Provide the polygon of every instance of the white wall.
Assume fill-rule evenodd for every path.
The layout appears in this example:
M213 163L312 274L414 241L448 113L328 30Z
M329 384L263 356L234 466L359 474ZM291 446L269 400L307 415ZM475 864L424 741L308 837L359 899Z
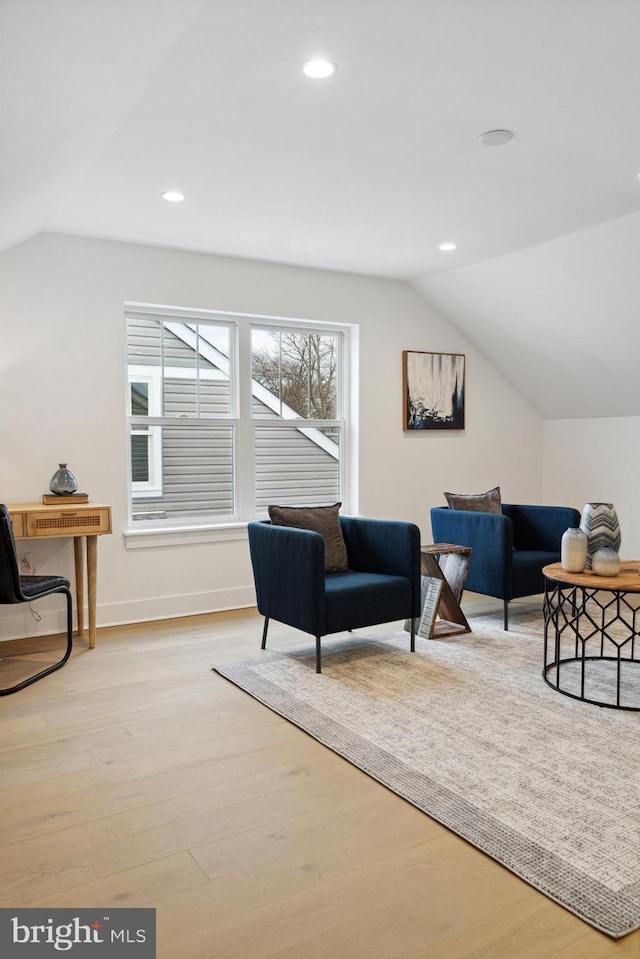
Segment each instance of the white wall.
M549 420L544 425L543 496L545 502L572 505L581 510L587 502L613 502L618 515L622 536L620 554L623 559L640 559L640 524L635 486L640 472L640 416L591 419Z
M247 541L134 550L125 548L127 436L124 415L126 386L123 302L132 301L360 324L360 413L359 512L364 515L412 520L421 526L424 542L430 542L429 507L443 503L442 491L479 492L499 484L506 502L542 502L542 419L407 283L53 234L42 234L0 256L0 317L3 347L0 353L0 501L39 501L58 462L67 462L93 500L113 505L114 534L99 539L98 625L105 625L241 606L254 602ZM401 412L401 355L403 349L467 353L465 431L403 434ZM23 544L40 572L72 573L72 551L67 540ZM27 609L0 611L3 637L62 628L62 616L42 603L43 622L34 624Z

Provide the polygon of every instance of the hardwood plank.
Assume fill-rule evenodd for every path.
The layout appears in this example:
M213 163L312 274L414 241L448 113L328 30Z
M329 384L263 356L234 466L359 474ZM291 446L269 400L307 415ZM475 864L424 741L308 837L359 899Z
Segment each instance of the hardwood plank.
M77 888L96 879L96 874L86 854L82 852L71 852L67 850L55 856L43 856L34 861L13 861L11 869L5 871L2 877L2 895L3 903L25 905L34 898L42 899L48 907L52 905L52 899L69 888Z
M326 803L331 803L345 786L340 777L354 789L349 769L345 768L340 774L333 771L327 775L309 772L299 784L296 769L277 767L268 774L242 778L241 782L226 783L198 793L145 807L143 823L151 823L151 829L130 827L127 833L92 844L89 855L97 874L104 875L121 870L129 863L137 864L165 857L182 848L190 848L210 842L221 836L232 836L251 828L258 822L267 822L272 828L301 809L309 816ZM238 795L238 785L242 790L243 798L235 801L230 797Z
M247 779L248 769L257 776L269 770L279 770L284 777L299 775L304 753L289 738L255 749L255 743L245 736L245 746L237 739L230 750L230 740L219 740L220 749L203 756L201 746L152 754L140 761L118 763L89 770L83 777L83 792L78 791L77 776L73 773L47 782L35 793L31 786L14 788L4 798L8 808L2 815L11 827L8 841L25 838L53 825L59 828L76 825L117 812L213 786ZM238 786L232 788L231 795L235 796ZM250 783L244 783L245 790L249 791Z
M64 669L20 693L0 699L0 905L82 906L135 905L157 907L159 959L335 959L640 959L640 932L614 942L596 931L211 671L211 664L259 655L261 620L254 609L100 630L95 650L78 645ZM302 634L274 623L268 648L281 651L310 645ZM466 616L487 612L501 622L502 602L465 594L462 601ZM389 626L362 631L362 640L386 633ZM513 603L518 608L539 608L535 598Z
M114 876L104 879L83 882L60 891L55 895L44 898L36 896L23 904L30 907L44 907L89 908L99 906L129 907L136 906L158 909L179 887L184 895L189 895L208 882L201 870L187 853L180 853L164 860L140 867L127 869Z

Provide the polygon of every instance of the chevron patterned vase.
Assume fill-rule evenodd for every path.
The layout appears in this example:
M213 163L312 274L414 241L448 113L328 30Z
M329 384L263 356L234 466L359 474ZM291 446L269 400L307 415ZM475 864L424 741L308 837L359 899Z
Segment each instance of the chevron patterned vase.
M599 549L608 547L618 552L621 544L621 536L617 513L612 503L589 503L584 506L581 516L580 529L587 535L587 554L586 569L591 569L593 554Z

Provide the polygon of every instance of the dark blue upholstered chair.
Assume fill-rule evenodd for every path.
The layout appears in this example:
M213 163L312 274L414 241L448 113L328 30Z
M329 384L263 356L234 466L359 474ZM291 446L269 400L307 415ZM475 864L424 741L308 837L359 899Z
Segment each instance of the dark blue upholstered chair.
M504 629L508 631L508 602L515 598L539 594L544 591L544 578L541 571L545 565L560 561L561 536L567 528L579 526L580 516L578 510L568 507L502 504L502 514L456 510L445 507L431 508L431 520L434 542L469 546L473 549L465 589L504 600Z
M347 550L349 571L325 574L324 540L318 532L274 525L269 522L250 522L247 528L259 611L265 617L262 645L265 649L268 625L271 618L316 636L316 672L321 673L321 638L327 634L420 616L421 575L420 570L420 530L413 523L341 516L340 521ZM415 635L412 627L410 642L411 651L415 651Z

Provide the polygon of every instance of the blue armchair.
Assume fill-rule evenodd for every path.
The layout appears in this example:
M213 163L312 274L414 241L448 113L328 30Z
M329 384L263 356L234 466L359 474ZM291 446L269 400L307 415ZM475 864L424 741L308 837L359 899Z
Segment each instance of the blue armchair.
M316 672L321 673L321 638L328 634L409 618L412 622L410 649L415 650L414 619L420 616L421 575L420 570L420 530L413 523L341 516L340 521L347 550L349 570L345 572L325 573L324 538L317 532L256 521L248 524L249 543L259 611L265 618L261 648L266 646L268 625L271 618L316 636Z
M508 631L508 604L511 599L538 594L544 591L543 566L560 561L561 536L567 528L580 525L580 513L576 509L565 507L502 504L502 514L448 509L448 507L435 507L431 509L431 520L434 542L471 546L473 550L465 589L503 599L504 629Z

